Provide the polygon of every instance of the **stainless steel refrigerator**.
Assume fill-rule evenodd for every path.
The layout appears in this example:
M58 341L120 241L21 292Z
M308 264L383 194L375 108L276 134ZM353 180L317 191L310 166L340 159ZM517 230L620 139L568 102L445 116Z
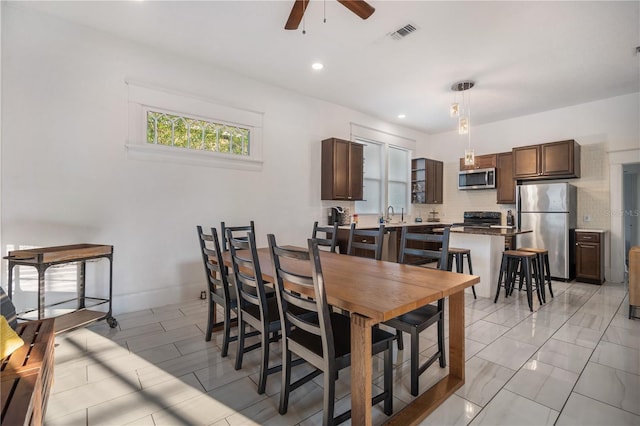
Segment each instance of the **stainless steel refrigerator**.
M516 203L518 228L522 230L532 229L532 233L518 235L518 247L524 247L544 248L548 249L551 275L554 279L569 281L575 278L575 231L577 219L577 192L576 187L567 183L548 183L543 184L518 185Z

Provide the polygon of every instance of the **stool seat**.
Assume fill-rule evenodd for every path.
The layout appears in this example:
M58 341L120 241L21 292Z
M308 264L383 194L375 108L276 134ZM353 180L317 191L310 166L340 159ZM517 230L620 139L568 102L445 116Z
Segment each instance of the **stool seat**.
M544 249L536 248L519 248L516 250L522 251L531 252L539 254L548 254L548 250Z
M532 258L536 257L536 254L531 252L527 252L520 249L516 250L508 250L504 251L504 255L512 257Z
M449 247L449 254L470 254L470 249L456 248Z

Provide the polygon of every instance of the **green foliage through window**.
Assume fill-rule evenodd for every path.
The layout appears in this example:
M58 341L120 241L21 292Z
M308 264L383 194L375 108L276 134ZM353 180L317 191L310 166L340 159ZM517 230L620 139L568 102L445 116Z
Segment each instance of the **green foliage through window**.
M147 143L152 144L223 153L245 156L249 156L250 150L250 130L218 123L153 111L147 111Z

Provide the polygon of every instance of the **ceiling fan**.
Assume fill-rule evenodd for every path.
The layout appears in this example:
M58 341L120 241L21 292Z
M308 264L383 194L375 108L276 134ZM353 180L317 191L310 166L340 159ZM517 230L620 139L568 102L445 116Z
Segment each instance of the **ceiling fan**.
M309 2L309 0L295 0L295 1L288 19L285 25L285 30L294 30L298 29L300 22L301 22ZM363 0L336 0L364 20L371 16L376 9Z

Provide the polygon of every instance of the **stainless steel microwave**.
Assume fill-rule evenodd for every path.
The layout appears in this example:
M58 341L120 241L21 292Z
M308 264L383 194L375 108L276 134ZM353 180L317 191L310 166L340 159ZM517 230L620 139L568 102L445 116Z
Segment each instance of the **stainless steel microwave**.
M496 168L486 168L484 169L479 169L460 171L458 173L458 190L466 190L491 189L496 187Z

